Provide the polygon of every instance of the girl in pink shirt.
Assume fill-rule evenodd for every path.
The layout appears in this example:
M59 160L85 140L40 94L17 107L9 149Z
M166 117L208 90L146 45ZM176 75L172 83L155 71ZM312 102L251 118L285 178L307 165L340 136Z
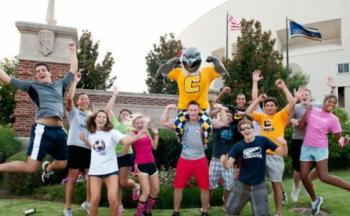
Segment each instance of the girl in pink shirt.
M140 198L139 198L135 216L145 216L152 215L151 211L154 206L156 202L159 191L159 176L154 157L151 149L157 149L159 137L157 127L153 129L154 138L152 138L149 133L146 134L133 143L133 148L135 156L135 171L137 175L139 183L140 183L142 192ZM145 129L150 121L150 118L147 118L141 115L137 115L132 122L133 126L135 129L132 133L136 134Z
M313 163L316 162L316 168L319 178L322 182L342 188L346 190L350 191L350 184L346 182L342 179L336 176L329 175L328 170L328 138L327 134L330 132L334 134L340 148L343 148L345 144L345 139L341 133L342 131L339 120L332 112L337 107L337 97L334 95L328 95L324 100L322 109L311 107L308 108L299 123L299 128L304 128L306 124L306 133L300 156L300 175L305 188L309 194L312 201L312 215L316 215L319 213L321 205L323 201L322 197L316 197L312 182L309 177L309 173Z

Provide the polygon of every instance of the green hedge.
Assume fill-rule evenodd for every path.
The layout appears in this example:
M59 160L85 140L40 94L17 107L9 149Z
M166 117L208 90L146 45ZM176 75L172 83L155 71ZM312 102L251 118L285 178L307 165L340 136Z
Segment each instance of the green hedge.
M21 145L20 141L15 138L15 134L13 130L13 129L5 127L0 126L0 163L3 163L7 158L16 153L20 151L21 147Z

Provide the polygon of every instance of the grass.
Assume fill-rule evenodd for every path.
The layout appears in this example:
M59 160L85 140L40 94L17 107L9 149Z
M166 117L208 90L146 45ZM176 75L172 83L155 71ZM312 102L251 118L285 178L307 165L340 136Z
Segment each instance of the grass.
M37 212L34 216L62 216L63 203L57 202L51 202L34 200L24 199L0 199L0 215L13 216L21 215L26 210L32 208L36 208ZM344 190L322 183L317 179L314 184L317 194L323 196L324 200L322 207L322 209L326 210L332 214L330 215L341 216L350 216L350 203L349 198L350 193ZM283 207L283 216L295 216L299 214L289 212L289 209L293 207L309 207L310 205L309 199L301 192L300 200L296 205L289 202L288 206ZM185 209L181 210L181 216L192 216L199 215L199 208L197 209ZM219 216L224 215L222 207L211 207L209 213L213 216ZM339 171L331 173L338 176L339 176L350 182L350 171ZM156 216L167 216L171 215L172 210L154 210L153 215ZM82 209L77 204L72 206L75 216L81 216L85 215ZM284 187L289 196L292 184L291 179L284 181ZM250 204L248 203L241 215L251 215ZM108 215L108 208L100 208L99 216ZM271 214L274 214L273 200L272 195L269 196ZM136 210L127 208L125 216L132 216Z

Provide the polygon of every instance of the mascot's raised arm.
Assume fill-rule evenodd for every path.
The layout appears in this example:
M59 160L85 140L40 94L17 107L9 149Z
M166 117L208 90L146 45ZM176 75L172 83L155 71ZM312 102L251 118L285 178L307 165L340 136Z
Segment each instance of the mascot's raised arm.
M181 59L178 57L173 58L159 67L157 74L161 74L169 79L177 82L179 93L178 107L179 111L177 118L175 120L174 125L175 131L181 143L184 130L183 129L184 124L188 119L187 109L189 101L195 101L199 104L201 109L200 116L200 121L202 128L204 145L207 145L209 136L212 130L210 117L209 116L209 103L208 94L210 85L213 80L227 73L227 71L220 60L213 56L208 56L206 62L213 64L201 68L202 63L201 52L196 48L186 48Z

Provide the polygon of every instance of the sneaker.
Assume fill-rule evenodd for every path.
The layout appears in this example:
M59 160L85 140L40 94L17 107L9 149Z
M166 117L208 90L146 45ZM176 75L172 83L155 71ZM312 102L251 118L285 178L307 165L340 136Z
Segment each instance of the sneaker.
M301 187L296 187L295 184L293 184L291 194L291 198L293 202L297 202L299 198L299 194L301 190Z
M136 189L135 187L132 191L132 199L135 201L139 199L140 195L140 186L141 185L137 184Z
M288 198L286 193L284 192L282 192L282 206L286 206L288 203Z
M201 216L209 216L208 212L201 212Z
M172 216L180 216L180 213L178 212L173 212Z
M72 209L68 208L70 209L64 209L63 212L64 216L73 216Z
M311 210L312 216L316 216L320 211L320 208L323 201L323 198L321 197L317 197L316 201L311 203Z
M81 205L82 209L86 211L85 212L89 215L89 210L90 204L86 201L84 201Z
M42 181L45 185L46 182L47 184L49 180L51 175L55 172L51 171L49 172L47 171L47 167L48 167L50 163L49 161L45 161L44 163L43 161L42 168Z
M124 209L122 204L118 206L118 216L120 216L124 215Z

